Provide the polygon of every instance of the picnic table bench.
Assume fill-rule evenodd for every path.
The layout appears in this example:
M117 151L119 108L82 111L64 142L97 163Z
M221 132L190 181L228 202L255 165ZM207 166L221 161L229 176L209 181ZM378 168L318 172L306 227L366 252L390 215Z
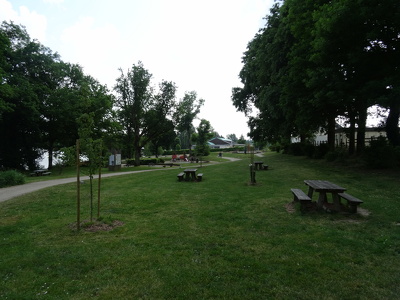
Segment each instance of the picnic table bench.
M349 212L354 213L356 213L358 205L359 205L364 202L363 201L355 197L344 192L338 194L340 198L346 199L348 203L349 208Z
M179 173L177 176L179 181L183 181L185 173L183 172Z
M292 189L292 193L297 197L298 201L302 202L306 202L311 201L314 191L319 193L317 204L317 208L323 208L327 210L338 212L347 210L351 213L356 213L358 205L364 202L363 201L355 197L345 193L346 189L331 182L323 180L304 180L304 182L309 188L307 195L300 190ZM331 193L333 202L329 204L327 196L328 193ZM346 199L348 203L347 207L343 206L340 199ZM310 199L308 201L307 197Z
M196 174L197 169L185 169L185 170L177 175L179 181L202 181L203 173Z
M296 189L292 188L291 191L293 193L294 197L294 202L300 202L301 208L300 208L302 212L305 212L312 201L312 199L300 189Z

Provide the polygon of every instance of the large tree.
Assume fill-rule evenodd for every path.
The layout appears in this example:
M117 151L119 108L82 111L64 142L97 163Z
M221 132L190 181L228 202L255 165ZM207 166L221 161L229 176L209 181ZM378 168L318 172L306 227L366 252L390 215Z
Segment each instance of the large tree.
M7 47L7 51L1 53L3 56L0 61L7 61L5 68L2 75L1 91L3 99L3 112L0 124L0 164L9 168L24 169L25 167L34 168L36 159L40 156L41 127L42 122L40 109L41 103L41 97L45 88L44 78L48 69L48 63L56 58L44 47L37 42L31 40L25 28L9 23L3 22L0 29L2 39Z
M155 140L164 134L166 129L162 126L171 124L165 119L172 114L175 99L176 87L174 83L163 81L159 87L159 93L155 95L151 86L151 80L152 76L146 68L140 63L132 65L132 69L128 70L126 74L121 70L121 74L114 89L117 94L116 103L120 120L123 125L126 137L127 153L128 158L134 156L136 165L140 164L141 149L150 141Z
M250 135L257 141L266 139L271 142L297 135L306 138L319 127L326 129L330 148L334 148L335 126L337 116L347 116L353 132L357 124L359 152L363 149L364 133L368 107L375 104L391 108L386 124L388 136L393 145L399 142L398 120L400 113L398 84L400 22L398 1L390 0L385 1L349 0L338 1L320 0L287 0L275 5L267 19L267 26L260 30L249 44L243 59L244 65L239 75L244 87L234 88L232 94L233 103L239 110L247 112L253 104L260 112L249 119Z
M191 136L194 131L193 122L196 117L200 112L200 108L204 103L204 99L200 98L200 99L197 98L197 94L194 90L190 92L186 92L184 96L178 103L174 115L174 119L178 132L180 132L181 142L181 148L191 148Z

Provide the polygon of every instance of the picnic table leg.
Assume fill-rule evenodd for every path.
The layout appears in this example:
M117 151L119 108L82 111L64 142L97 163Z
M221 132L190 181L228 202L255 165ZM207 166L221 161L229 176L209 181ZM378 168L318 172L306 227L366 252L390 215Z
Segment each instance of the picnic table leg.
M312 198L314 189L313 188L309 186L308 191L308 195L311 199Z
M332 193L333 203L335 212L336 210L338 213L341 209L341 203L340 198L338 194L339 193Z
M318 208L323 208L323 206L327 199L326 198L326 192L321 191L319 194L318 200L317 204Z

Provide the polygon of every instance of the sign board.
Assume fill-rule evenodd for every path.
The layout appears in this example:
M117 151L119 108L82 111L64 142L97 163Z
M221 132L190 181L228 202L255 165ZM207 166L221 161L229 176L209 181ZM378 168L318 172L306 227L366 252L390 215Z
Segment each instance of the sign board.
M109 156L109 170L111 171L120 170L121 168L121 154L113 154Z

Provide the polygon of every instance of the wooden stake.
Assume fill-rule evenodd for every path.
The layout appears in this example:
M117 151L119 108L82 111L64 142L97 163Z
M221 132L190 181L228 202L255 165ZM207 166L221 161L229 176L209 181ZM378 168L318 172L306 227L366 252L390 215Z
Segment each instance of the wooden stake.
M76 142L76 161L77 179L77 229L79 232L80 228L80 166L79 147L79 139L77 139Z
M100 203L101 187L101 172L102 164L102 160L101 160L99 165L99 169L98 184L98 206L97 219L101 218L100 217ZM102 156L102 146L101 144L100 155L100 159Z

